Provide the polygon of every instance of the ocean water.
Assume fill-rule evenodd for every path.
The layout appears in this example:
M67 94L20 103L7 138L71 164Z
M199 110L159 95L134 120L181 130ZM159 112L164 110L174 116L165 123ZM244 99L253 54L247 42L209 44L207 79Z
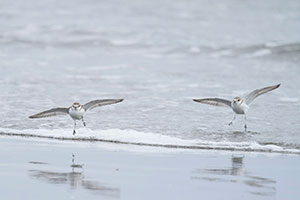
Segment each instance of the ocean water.
M124 1L120 0L106 1L84 0L66 1L49 0L39 1L15 1L1 0L0 5L0 102L2 106L0 110L0 131L2 135L40 136L50 139L71 139L75 138L147 145L163 145L171 147L220 149L253 151L300 152L300 92L299 88L300 62L300 2L296 0L286 1L281 0L269 1L206 1L202 0L180 1L165 0L161 1ZM248 132L243 131L243 117L239 117L232 127L227 126L234 114L230 109L198 104L192 101L193 98L216 97L231 99L255 89L281 83L280 88L258 98L252 104L247 116ZM55 107L68 107L74 102L86 103L91 100L104 98L125 98L124 102L92 110L85 117L87 128L78 123L78 135L72 136L73 122L70 117L64 116L34 120L27 118L32 114Z

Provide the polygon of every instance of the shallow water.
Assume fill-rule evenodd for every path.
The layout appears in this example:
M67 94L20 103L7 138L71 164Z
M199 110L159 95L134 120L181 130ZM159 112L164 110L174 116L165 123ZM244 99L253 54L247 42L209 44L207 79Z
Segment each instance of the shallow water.
M241 142L249 144L244 148L253 149L257 145L275 145L274 149L300 149L300 93L299 87L300 35L300 5L299 1L250 1L238 2L229 0L224 2L188 1L129 1L64 1L48 0L34 3L19 1L10 2L5 0L0 2L0 61L1 77L0 81L1 125L1 132L10 133L28 133L32 130L38 130L35 134L49 135L69 132L71 138L73 123L69 117L60 117L37 120L27 119L29 115L54 107L67 107L76 101L83 103L100 98L126 98L122 103L93 110L86 115L87 129L80 129L80 134L93 132L93 136L115 130L128 141L142 134L150 135L142 138L143 142L153 143L153 135L163 135L173 137L168 143L173 144L173 139L181 139L215 145L211 142L230 143L234 148ZM243 134L243 119L238 119L232 128L227 125L234 115L230 109L212 107L195 103L191 99L205 97L222 97L230 99L256 89L278 83L282 84L280 88L266 95L259 97L251 106L247 118L249 132Z

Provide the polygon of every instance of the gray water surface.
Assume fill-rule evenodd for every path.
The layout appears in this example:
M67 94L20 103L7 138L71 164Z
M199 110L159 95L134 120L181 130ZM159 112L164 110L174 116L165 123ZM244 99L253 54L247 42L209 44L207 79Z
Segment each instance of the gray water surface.
M67 1L46 0L42 1L13 1L2 0L0 4L0 102L2 106L0 112L1 128L14 132L30 129L50 130L55 129L64 129L72 131L73 121L67 117L61 117L38 120L29 120L27 116L54 107L67 107L76 101L83 103L100 98L126 98L123 103L94 110L86 115L87 128L97 131L108 129L135 130L140 132L161 134L185 139L224 142L256 142L262 144L274 144L285 148L300 149L300 92L299 88L300 62L300 2L296 0L286 1L212 1L124 1L120 0L108 1L81 0ZM280 88L255 100L247 116L249 132L243 133L243 118L237 120L232 128L227 125L234 115L230 109L213 107L192 102L192 98L213 97L223 97L229 99L256 89L278 83L282 84Z

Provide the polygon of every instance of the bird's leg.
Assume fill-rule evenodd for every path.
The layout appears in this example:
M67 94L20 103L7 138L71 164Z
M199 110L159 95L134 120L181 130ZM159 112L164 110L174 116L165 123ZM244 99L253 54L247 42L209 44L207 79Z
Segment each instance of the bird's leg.
M228 124L229 126L233 124L233 122L236 118L236 114L234 114L234 116L231 122Z
M244 114L244 119L245 121L244 128L245 133L247 130L246 118L246 114Z
M82 121L85 128L86 126L86 124L82 116Z
M74 124L73 135L77 134L76 133L75 129L76 127L76 121L74 119Z
M74 172L74 164L75 166L74 159L75 161L74 157L75 157L73 153L72 156L72 163L71 168L72 166L72 172Z

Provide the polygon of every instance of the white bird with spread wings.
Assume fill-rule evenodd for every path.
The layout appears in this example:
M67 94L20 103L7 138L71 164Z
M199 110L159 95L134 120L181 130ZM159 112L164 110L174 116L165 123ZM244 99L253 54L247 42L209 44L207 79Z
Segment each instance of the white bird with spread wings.
M42 118L60 115L70 115L70 117L74 120L74 124L73 135L75 135L76 131L75 132L76 124L76 120L82 120L84 126L86 126L86 124L83 117L86 112L97 107L107 105L118 103L123 101L123 99L104 99L100 100L94 100L82 105L81 104L76 102L71 106L67 108L55 108L48 110L42 112L28 117L31 118Z
M245 98L237 97L236 97L231 101L225 99L217 98L211 98L197 99L193 99L195 102L212 105L217 106L223 106L232 108L235 114L232 120L228 125L232 125L233 122L236 118L236 114L239 114L244 115L245 123L244 127L246 132L247 128L246 119L246 114L249 108L249 106L254 100L256 98L261 95L271 91L279 87L281 85L279 84L276 85L267 87L261 89L257 89L248 94Z

